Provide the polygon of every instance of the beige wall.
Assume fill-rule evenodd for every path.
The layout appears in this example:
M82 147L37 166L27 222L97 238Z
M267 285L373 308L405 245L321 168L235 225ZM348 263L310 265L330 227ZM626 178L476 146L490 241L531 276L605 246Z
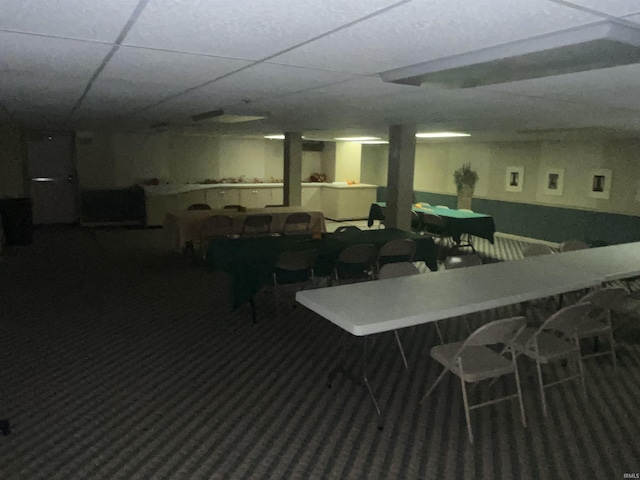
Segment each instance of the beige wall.
M480 177L475 193L477 197L514 202L549 205L632 215L640 215L640 202L636 199L640 185L640 141L636 140L587 141L541 141L537 142L463 143L445 142L417 143L414 186L415 190L444 194L455 194L453 171L468 161L478 172ZM387 168L387 146L367 146L363 151L363 182L386 185L386 177L381 172ZM591 179L591 169L612 169L610 200L598 199L588 197ZM564 168L564 189L562 197L543 193L547 168ZM509 192L505 191L506 169L511 166L524 167L523 192Z
M143 179L158 178L161 182L180 183L201 182L208 179L237 178L242 177L249 181L256 178L262 181L274 181L283 179L283 141L234 137L219 137L200 135L187 135L168 132L158 133L97 133L85 132L80 135L92 141L82 140L77 141L78 170L81 186L87 188L105 188L129 186ZM322 171L322 152L303 152L302 167L302 179L306 179L313 173Z
M387 185L387 180L388 148L377 145L362 145L361 164L361 182L366 184L381 185Z
M361 164L361 146L359 143L343 141L340 141L336 143L335 168L335 181L353 181L360 182Z
M0 128L0 198L5 197L20 197L24 196L24 192L21 135L20 131L16 129Z

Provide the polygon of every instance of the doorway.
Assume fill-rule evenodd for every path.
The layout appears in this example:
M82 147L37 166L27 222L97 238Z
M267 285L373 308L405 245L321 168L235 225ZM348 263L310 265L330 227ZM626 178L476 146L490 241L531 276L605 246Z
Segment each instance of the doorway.
M29 191L33 204L33 224L68 224L77 222L79 217L78 210L78 190L74 157L74 136L70 133L29 134L26 141L27 155L27 167L29 183Z

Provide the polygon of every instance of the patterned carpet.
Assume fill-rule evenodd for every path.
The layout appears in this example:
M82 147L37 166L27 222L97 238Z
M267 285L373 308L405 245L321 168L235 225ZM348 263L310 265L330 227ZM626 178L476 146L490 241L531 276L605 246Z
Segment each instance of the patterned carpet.
M298 305L277 315L271 294L267 290L257 297L258 322L252 325L248 307L231 312L227 279L177 255L165 253L161 230L89 229L38 229L32 246L5 248L0 259L0 418L10 417L14 432L0 439L0 479L345 479L512 479L623 478L623 474L640 472L640 348L633 328L619 331L619 369L615 375L607 357L586 360L588 396L573 382L549 390L550 417L543 419L534 373L526 359L520 359L528 427L521 427L517 402L503 403L471 413L476 444L467 440L460 385L456 377L447 377L423 404L419 400L441 370L428 354L437 337L431 325L401 331L410 366L405 370L391 334L376 335L369 366L374 388L386 411L384 431L376 430L377 417L365 389L340 374L328 389L325 375L336 365L340 329ZM489 262L519 257L524 243L500 237L495 245L476 242ZM478 314L470 320L476 326L488 320L518 313L514 307ZM446 338L460 338L464 322L453 319L445 323ZM489 395L513 389L511 382L495 383ZM354 363L358 358L357 339L352 338ZM487 388L476 388L472 394L484 397ZM550 369L551 377L563 368ZM531 308L530 315L543 315Z

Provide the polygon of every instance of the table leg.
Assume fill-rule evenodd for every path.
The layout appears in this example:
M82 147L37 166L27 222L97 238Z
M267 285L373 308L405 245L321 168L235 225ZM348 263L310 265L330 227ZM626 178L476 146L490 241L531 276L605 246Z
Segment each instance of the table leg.
M256 312L256 307L255 302L253 297L252 296L249 300L250 308L251 309L252 323L257 323Z
M363 381L366 386L373 403L378 415L378 428L381 432L383 429L383 416L374 392L370 384L367 374L367 364L368 336L363 336L363 346L362 369Z
M372 400L378 416L378 428L381 432L383 429L383 416L373 389L369 381L367 372L368 356L368 336L364 336L362 339L363 343L362 358L362 380L355 377L346 367L346 356L345 352L346 348L345 334L342 334L339 350L339 361L335 368L329 372L327 380L327 387L331 389L333 380L337 374L341 373L350 379L354 384L364 384Z
M5 436L10 434L11 432L11 428L10 423L8 419L2 419L4 420L0 420L0 429Z

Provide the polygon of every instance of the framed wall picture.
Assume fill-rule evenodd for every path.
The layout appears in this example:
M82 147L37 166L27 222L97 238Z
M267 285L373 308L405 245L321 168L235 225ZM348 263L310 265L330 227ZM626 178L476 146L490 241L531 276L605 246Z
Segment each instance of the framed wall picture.
M518 166L512 166L506 168L505 190L509 192L522 192L523 187L524 173L524 167Z
M590 171L588 197L593 198L610 199L610 192L612 176L612 171L609 169L595 169Z
M544 182L545 182L543 190L546 195L551 195L563 196L564 176L564 169L558 168L552 168L545 171Z

